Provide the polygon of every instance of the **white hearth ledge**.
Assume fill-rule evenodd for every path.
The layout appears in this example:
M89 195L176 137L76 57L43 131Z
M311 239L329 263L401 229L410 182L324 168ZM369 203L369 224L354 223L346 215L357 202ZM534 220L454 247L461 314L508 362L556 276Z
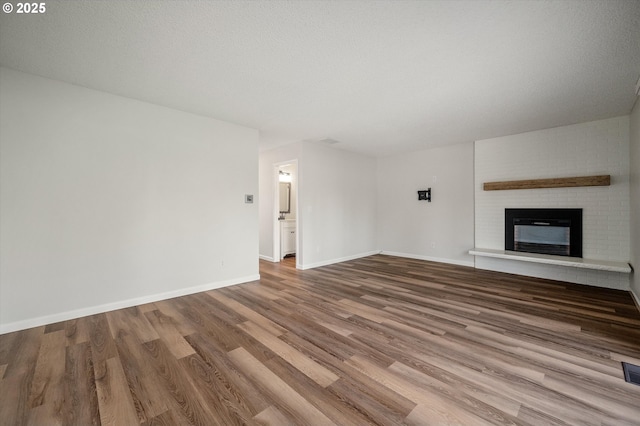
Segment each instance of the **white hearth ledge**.
M490 257L527 262L556 265L570 267L624 273L631 273L630 263L589 259L561 256L546 255L542 254L528 253L490 249L475 248L469 251L469 254L476 256Z

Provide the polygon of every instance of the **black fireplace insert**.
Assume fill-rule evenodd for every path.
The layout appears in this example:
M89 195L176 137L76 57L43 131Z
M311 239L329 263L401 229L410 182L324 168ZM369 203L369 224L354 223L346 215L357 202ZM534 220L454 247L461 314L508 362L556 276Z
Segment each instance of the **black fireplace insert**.
M575 257L582 257L582 209L545 208L525 209L513 209L507 208L505 212L505 250Z

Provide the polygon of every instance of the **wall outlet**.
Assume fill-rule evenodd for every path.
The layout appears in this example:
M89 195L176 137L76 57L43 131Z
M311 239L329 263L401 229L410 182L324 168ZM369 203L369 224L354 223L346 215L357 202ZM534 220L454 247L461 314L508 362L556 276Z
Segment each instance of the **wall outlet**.
M435 242L431 242L431 248L435 248L434 249L436 248L436 243Z

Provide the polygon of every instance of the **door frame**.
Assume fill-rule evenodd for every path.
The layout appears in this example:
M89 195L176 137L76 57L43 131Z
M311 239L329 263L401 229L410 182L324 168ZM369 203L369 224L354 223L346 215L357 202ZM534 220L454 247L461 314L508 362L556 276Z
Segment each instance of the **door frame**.
M292 179L295 183L296 227L296 268L300 270L301 256L301 238L300 233L301 213L299 207L300 186L299 173L299 166L298 159L290 160L273 163L274 200L274 205L272 218L273 224L273 262L281 262L281 241L279 214L279 171L282 166L290 165L294 165L294 169Z

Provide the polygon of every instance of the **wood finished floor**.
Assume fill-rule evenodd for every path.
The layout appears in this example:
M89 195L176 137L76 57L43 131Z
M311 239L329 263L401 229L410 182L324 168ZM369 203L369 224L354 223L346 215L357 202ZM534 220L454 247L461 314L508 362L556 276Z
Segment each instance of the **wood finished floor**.
M640 316L629 293L483 271L470 268L379 255L305 271L296 271L292 259L277 265L260 261L260 281L68 321L0 336L0 425L182 425L270 424L274 425L455 424L472 425L503 424L640 425L640 387L624 382L620 360L640 364Z

